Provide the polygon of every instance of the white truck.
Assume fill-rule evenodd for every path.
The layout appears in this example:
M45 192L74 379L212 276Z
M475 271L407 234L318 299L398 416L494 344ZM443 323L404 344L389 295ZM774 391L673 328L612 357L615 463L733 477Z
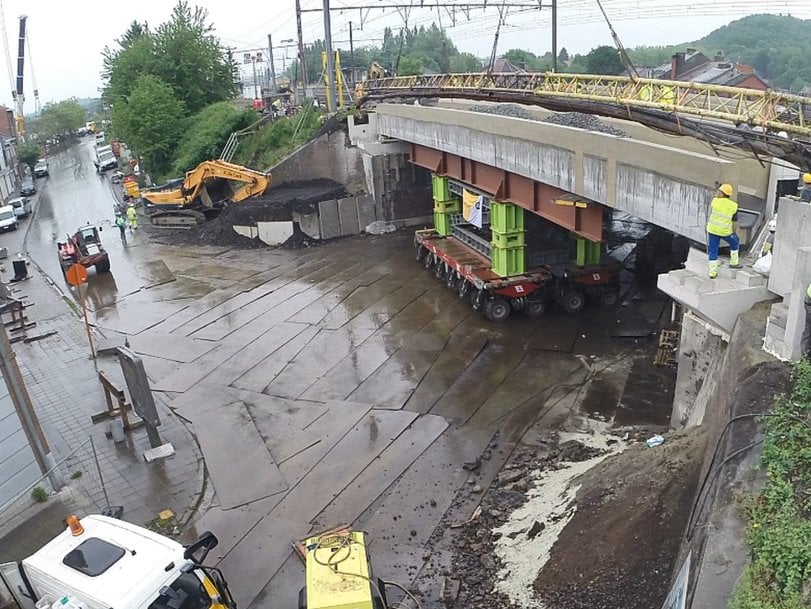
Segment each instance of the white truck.
M118 161L114 154L110 145L103 146L96 147L96 163L99 171L103 172L108 170L118 168Z
M68 528L32 555L22 561L0 565L0 608L8 605L14 609L237 609L220 569L201 565L210 550L217 545L217 538L207 531L194 543L185 547L174 541L142 527L104 516L94 515L79 519L74 516L67 518Z

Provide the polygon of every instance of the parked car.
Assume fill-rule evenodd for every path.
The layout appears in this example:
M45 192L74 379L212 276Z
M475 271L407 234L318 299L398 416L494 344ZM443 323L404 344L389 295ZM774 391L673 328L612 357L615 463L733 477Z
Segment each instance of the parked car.
M18 220L15 214L14 209L11 205L6 205L1 207L0 208L0 231L16 230L18 226Z
M24 196L31 196L36 194L36 190L33 179L27 176L23 181L20 190L20 194Z
M37 177L44 177L49 175L49 168L48 163L46 159L39 159L36 164L34 168L34 175Z
M20 197L9 200L8 204L11 205L15 214L19 218L26 217L30 215L32 210L31 202L28 198L24 197Z

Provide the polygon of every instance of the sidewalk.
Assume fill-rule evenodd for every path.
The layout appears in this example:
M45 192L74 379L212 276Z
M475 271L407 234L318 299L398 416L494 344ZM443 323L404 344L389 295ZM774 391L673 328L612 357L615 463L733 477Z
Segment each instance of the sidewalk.
M189 518L203 491L204 464L196 442L189 429L157 399L162 424L159 429L162 440L173 444L176 452L172 457L148 465L141 456L150 446L143 428L128 433L125 442L116 445L106 434L108 423L92 424L90 415L106 411L106 403L98 375L99 369L107 372L121 388L126 388L117 358L113 355L100 356L95 363L91 357L86 333L82 322L53 286L31 265L31 279L14 285L18 298L25 294L33 305L25 309L26 316L38 325L28 331L28 336L39 336L53 331L57 334L29 343L18 342L13 345L33 404L57 461L93 438L104 484L111 504L124 506L124 519L137 524L144 524L155 518L160 511L171 508L181 525ZM37 519L19 528L33 534L38 526ZM49 527L53 526L54 509L45 509L41 519L50 518ZM11 269L5 268L0 278L8 280ZM99 499L88 502L99 507Z

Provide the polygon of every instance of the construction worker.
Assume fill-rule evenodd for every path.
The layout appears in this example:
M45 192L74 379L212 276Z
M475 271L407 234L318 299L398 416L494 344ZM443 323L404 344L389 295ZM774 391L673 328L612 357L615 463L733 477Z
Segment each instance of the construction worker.
M127 217L131 231L134 231L137 227L138 222L137 213L134 204L131 203L127 210Z
M768 225L768 233L765 240L761 250L761 257L764 256L773 250L776 227L777 215L769 221Z
M116 213L115 225L119 228L121 240L125 244L127 243L126 234L127 220L122 213Z
M732 199L733 187L726 183L719 186L715 196L711 201L708 220L706 227L708 242L708 260L709 276L712 280L717 277L719 268L718 253L721 239L727 242L730 248L730 268L740 268L739 257L739 240L735 232L734 224L737 220L738 204Z
M800 196L800 200L804 202L811 203L811 173L803 173L802 179L804 186L801 192Z

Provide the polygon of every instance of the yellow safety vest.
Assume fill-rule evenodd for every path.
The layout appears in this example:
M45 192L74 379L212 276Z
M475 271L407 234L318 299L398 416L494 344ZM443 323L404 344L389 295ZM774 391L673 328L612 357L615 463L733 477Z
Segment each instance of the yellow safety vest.
M727 236L733 234L733 216L738 212L738 204L730 198L723 197L714 197L711 203L710 213L706 228L708 233L719 236Z

